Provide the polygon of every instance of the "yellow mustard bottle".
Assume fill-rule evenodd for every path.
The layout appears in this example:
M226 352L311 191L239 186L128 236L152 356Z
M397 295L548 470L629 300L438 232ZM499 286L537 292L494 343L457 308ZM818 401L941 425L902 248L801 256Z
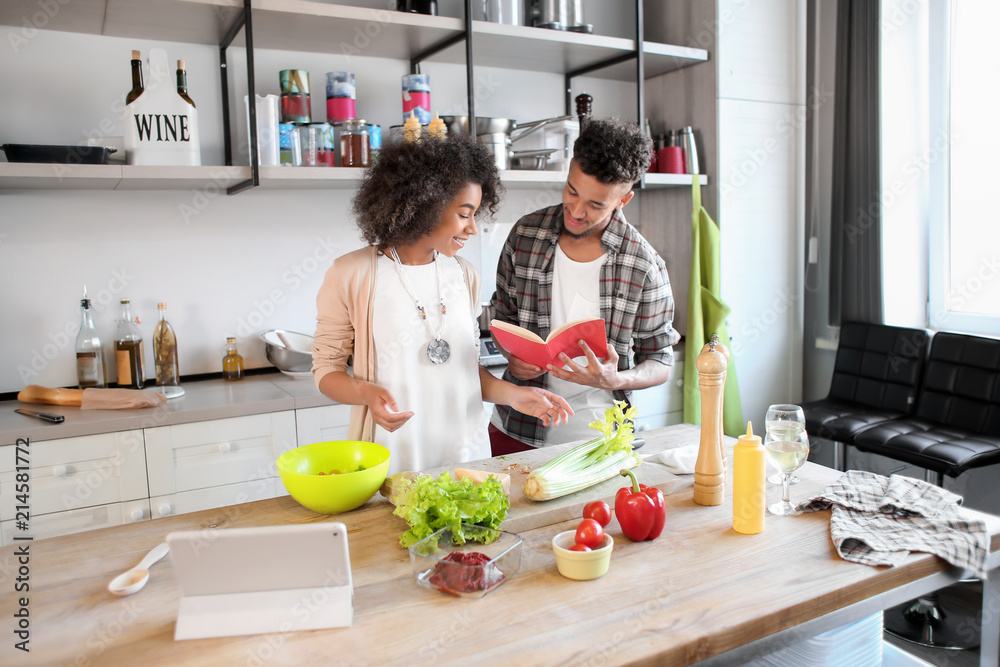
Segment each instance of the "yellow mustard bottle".
M738 436L738 441L734 447L733 466L733 530L743 534L756 534L763 531L765 518L765 494L766 486L765 449L759 436L753 435L751 422L747 422L747 434Z
M415 118L414 114L411 110L409 117L404 124L404 141L408 143L411 142L419 142L421 139L422 131L422 127L419 121Z

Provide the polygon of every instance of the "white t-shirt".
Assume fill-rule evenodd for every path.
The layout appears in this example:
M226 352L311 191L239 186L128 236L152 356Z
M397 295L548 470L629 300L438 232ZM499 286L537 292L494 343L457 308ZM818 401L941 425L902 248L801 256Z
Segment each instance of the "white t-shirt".
M430 327L421 320L414 301L406 292L391 258L383 255L378 258L375 283L373 323L376 383L390 391L400 411L414 411L414 415L399 429L391 433L376 425L374 440L391 450L390 474L401 471L414 471L485 458L491 456L478 369L478 323L470 308L470 297L462 269L457 260L439 255L442 291L447 312L442 339L449 343L451 355L445 363L435 364L427 357L427 347L433 338L429 329L437 330L441 321L435 263L417 266L401 265L411 290L425 309Z
M586 262L578 262L570 259L557 244L554 261L551 315L551 330L568 322L579 319L601 317L599 280L602 267L607 258L604 254L596 259ZM546 444L556 444L590 440L600 434L589 428L589 423L597 419L603 420L606 410L613 405L614 399L611 392L561 380L550 374L547 379L547 388L567 400L575 413L567 423L546 430ZM580 366L587 366L587 358L582 355L573 359ZM604 357L606 350L593 350L600 357Z

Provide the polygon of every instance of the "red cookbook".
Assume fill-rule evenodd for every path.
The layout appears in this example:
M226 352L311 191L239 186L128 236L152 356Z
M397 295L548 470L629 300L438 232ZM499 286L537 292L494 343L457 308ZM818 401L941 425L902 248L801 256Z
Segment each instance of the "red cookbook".
M601 318L590 318L569 322L551 331L545 340L536 334L521 327L494 319L490 326L495 341L514 356L544 369L549 364L560 367L564 364L557 358L559 354L565 352L571 359L584 355L578 343L582 338L598 358L607 358L607 343L605 321Z

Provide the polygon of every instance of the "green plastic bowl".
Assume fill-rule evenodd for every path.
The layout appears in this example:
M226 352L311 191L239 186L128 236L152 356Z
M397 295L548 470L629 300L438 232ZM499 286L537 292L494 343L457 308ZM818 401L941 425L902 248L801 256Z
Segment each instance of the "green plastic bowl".
M347 512L362 506L375 494L386 478L389 466L390 452L386 447L371 442L355 441L330 441L301 446L286 452L277 458L277 466L281 480L291 496L302 505L318 513L331 514ZM335 474L329 474L333 471L341 471Z

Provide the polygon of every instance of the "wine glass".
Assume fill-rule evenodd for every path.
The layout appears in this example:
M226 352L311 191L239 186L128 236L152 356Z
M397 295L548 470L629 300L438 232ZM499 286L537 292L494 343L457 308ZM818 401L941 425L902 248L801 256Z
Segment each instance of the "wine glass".
M789 404L775 404L768 407L765 419L765 428L768 433L775 431L775 440L780 440L785 433L796 436L800 433L805 434L805 422L804 411L800 406ZM767 477L767 482L778 485L782 483L780 467L778 471ZM790 478L790 484L798 484L799 478L793 473Z
M789 496L790 478L793 472L803 465L807 458L809 451L808 434L800 424L793 426L796 422L777 421L781 426L774 428L768 428L764 440L765 450L768 461L781 471L782 500L767 507L768 511L777 515L796 515L801 513L791 504Z

